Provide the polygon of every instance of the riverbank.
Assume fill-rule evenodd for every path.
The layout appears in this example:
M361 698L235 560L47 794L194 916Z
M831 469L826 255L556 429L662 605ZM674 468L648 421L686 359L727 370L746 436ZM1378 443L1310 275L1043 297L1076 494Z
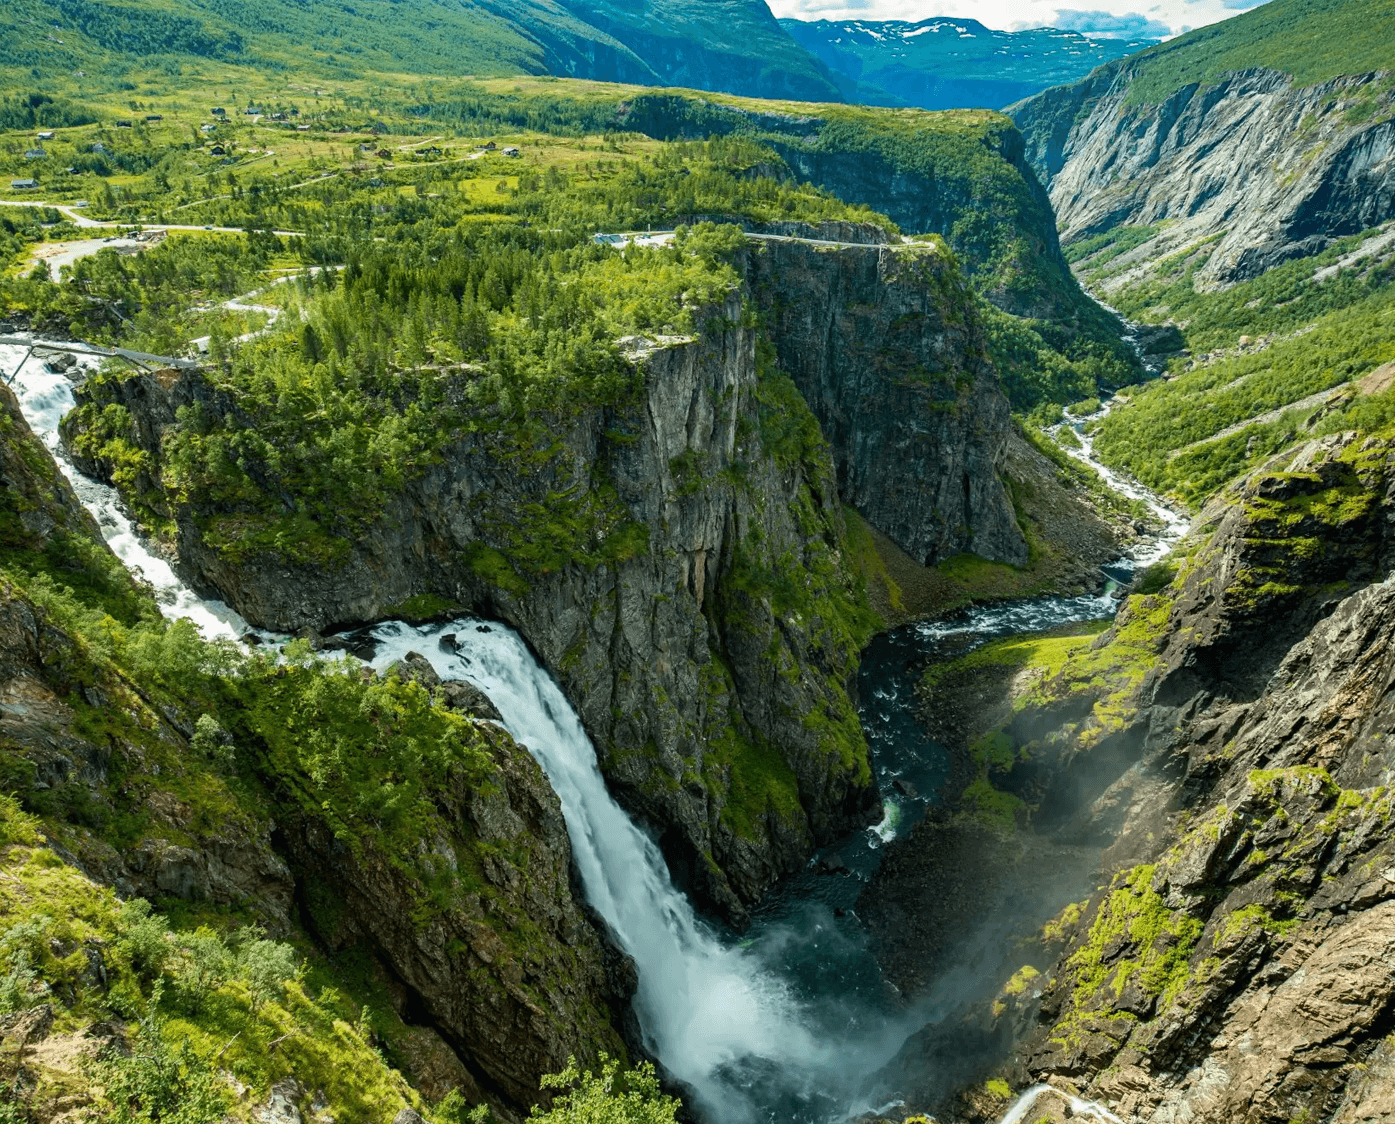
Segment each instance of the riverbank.
M1100 474L1101 466L1089 458L1075 459L1045 435L1016 430L1007 442L1002 473L1030 551L1029 563L1020 567L991 562L966 553L927 567L919 563L873 527L868 529L881 566L868 582L872 604L891 628L914 621L939 619L972 606L1043 596L1071 597L1100 591L1112 577L1104 568L1121 557L1147 550L1165 528L1164 521L1141 500L1115 491Z

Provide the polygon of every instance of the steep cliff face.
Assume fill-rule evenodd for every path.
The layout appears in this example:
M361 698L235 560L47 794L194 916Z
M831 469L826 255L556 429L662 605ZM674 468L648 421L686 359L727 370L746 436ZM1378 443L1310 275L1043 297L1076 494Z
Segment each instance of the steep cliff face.
M559 801L535 760L493 723L482 726L492 766L487 775L446 785L434 794L439 814L408 864L386 847L344 838L330 819L303 810L282 809L277 825L308 927L331 954L358 948L369 950L392 977L400 1016L433 1029L464 1065L456 1077L469 1101L494 1100L521 1112L538 1099L540 1075L560 1071L578 1051L615 1053L623 1048L616 1027L622 1025L635 984L633 965L596 927L573 889L570 847ZM459 889L441 894L441 879Z
M1219 243L1196 275L1198 284L1216 286L1251 278L1284 261L1318 252L1335 238L1360 232L1395 215L1395 92L1383 71L1301 86L1280 71L1258 68L1228 73L1211 83L1188 83L1155 105L1136 98L1133 71L1123 63L1105 68L1080 83L1048 91L1009 109L1027 139L1029 158L1047 182L1065 244L1123 225L1158 226L1145 256L1155 257L1213 238Z
M1014 746L1056 771L1038 810L1060 839L1110 839L1102 888L1048 925L1040 948L981 1020L985 1033L1015 1026L1023 1042L1002 1073L1016 1084L1045 1079L1107 1104L1123 1119L1270 1122L1384 1120L1395 1086L1388 1036L1395 1023L1395 994L1389 971L1395 879L1391 834L1392 645L1395 451L1389 439L1345 436L1295 450L1234 488L1207 510L1170 586L1132 599L1116 626L1031 684L1006 731ZM1008 766L994 782L1010 788L1020 766ZM961 1104L962 1119L994 1118Z
M831 447L842 499L913 557L929 565L963 551L1020 565L1027 561L1028 549L999 474L1010 429L1009 414L967 291L940 244L815 251L797 243L773 239L747 258L748 283L768 326L778 360L812 408Z
M977 337L950 259L931 245L895 250L788 242L745 251L752 287L771 302L770 328L754 327L738 292L710 314L696 339L627 342L629 360L645 373L639 402L559 422L548 446L518 447L506 432L481 432L460 442L401 493L341 562L329 568L229 555L203 537L210 513L164 494L158 479L163 436L183 404L226 416L237 407L202 374L108 380L82 389L85 401L120 401L132 416L131 439L153 458L137 502L174 520L183 566L258 624L290 630L383 618L411 598L430 594L506 621L519 630L561 682L599 749L603 770L625 805L659 833L672 867L700 899L736 921L776 878L799 867L814 846L867 821L879 806L851 693L858 653L874 622L845 554L845 527L834 466L816 420L776 358L799 355L810 320L790 321L778 301L819 302L819 348L847 343L847 358L797 368L811 388L819 381L850 492L922 557L980 548L1014 560L1026 553L994 466L1006 437L1006 407L977 351ZM879 365L834 399L834 383L850 377L865 362ZM924 466L925 478L907 485L898 452Z

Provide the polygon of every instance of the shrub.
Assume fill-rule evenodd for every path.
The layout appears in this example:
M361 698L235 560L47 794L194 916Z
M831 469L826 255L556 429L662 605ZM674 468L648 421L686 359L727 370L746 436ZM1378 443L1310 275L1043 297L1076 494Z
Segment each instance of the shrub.
M210 1124L222 1118L228 1104L220 1090L221 1082L208 1061L197 1054L185 1039L176 1048L167 1041L164 1018L158 1012L162 988L157 984L144 1014L130 1056L108 1058L101 1064L106 1096L113 1106L112 1124Z
M574 1057L560 1074L544 1075L541 1087L570 1090L557 1097L552 1108L547 1112L535 1107L532 1119L541 1124L674 1124L679 1103L675 1098L662 1094L652 1065L645 1063L633 1070L620 1073L619 1062L602 1053L600 1057L601 1071L599 1075L578 1069Z

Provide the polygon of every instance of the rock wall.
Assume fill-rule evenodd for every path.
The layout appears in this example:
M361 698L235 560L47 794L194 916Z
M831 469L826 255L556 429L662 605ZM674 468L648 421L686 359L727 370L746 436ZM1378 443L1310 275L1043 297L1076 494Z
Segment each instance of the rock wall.
M776 357L813 410L831 447L841 496L917 561L930 565L962 551L1019 565L1027 563L1028 548L999 474L1010 431L1010 417L973 310L972 298L941 244L814 251L796 242L770 239L747 257L748 283L774 344Z
M700 901L738 923L771 882L801 866L813 847L867 822L880 809L852 696L857 656L874 622L845 552L844 519L832 458L808 407L775 360L784 358L811 389L817 382L850 497L924 558L975 548L1014 561L1026 554L994 465L1006 439L1007 409L981 356L971 306L949 258L930 245L896 250L788 242L748 250L752 300L770 302L766 328L757 328L735 292L691 341L629 341L629 359L646 373L638 406L595 411L559 423L549 449L517 449L506 434L480 433L459 443L402 492L332 572L271 557L233 562L205 544L200 527L208 513L162 496L158 476L161 436L181 405L197 400L216 417L237 407L200 374L94 382L80 393L118 398L134 418L131 438L155 458L137 503L160 505L177 525L179 559L190 576L258 624L290 631L384 618L407 599L427 593L515 626L556 675L599 749L603 771L622 802L658 834L672 867ZM593 504L635 541L627 556L532 568L511 561ZM791 301L822 321L813 339L814 320L789 318ZM811 349L840 353L820 367ZM920 478L905 482L907 458L919 468Z
M1123 62L1102 69L1080 83L1047 91L1008 109L1027 139L1028 157L1047 183L1065 244L1123 225L1168 224L1152 256L1214 237L1220 242L1197 274L1197 284L1218 286L1251 278L1286 260L1319 252L1333 239L1365 230L1395 216L1395 94L1382 73L1345 77L1301 89L1276 70L1256 69L1228 74L1211 86L1186 85L1158 106L1130 103L1130 69Z
M1044 933L1047 955L1023 954L1040 973L1021 971L977 1021L983 1033L1015 1025L1020 1046L1001 1072L1019 1086L1044 1079L1110 1106L1119 1117L1145 1124L1182 1121L1280 1124L1301 1119L1350 1122L1388 1119L1395 1078L1388 1035L1395 1026L1395 991L1389 970L1395 919L1395 845L1391 837L1395 658L1395 446L1387 439L1345 436L1310 443L1232 488L1203 513L1170 588L1132 600L1113 629L1058 673L1012 721L1016 738L1057 768L1054 840L1112 839L1096 893L1064 912ZM994 1119L961 1106L961 1120Z
M522 1113L538 1100L540 1075L559 1072L577 1052L616 1054L622 1047L617 1029L633 1020L628 1005L636 984L633 964L574 890L571 851L560 803L536 761L495 724L484 724L494 764L492 775L479 786L458 782L438 792L435 836L420 841L426 873L454 875L467 890L455 893L452 909L426 905L421 872L408 872L369 841L344 841L326 819L289 811L278 816L278 835L298 884L301 911L311 932L331 954L356 946L367 947L388 972L401 1018L433 1029L465 1066L455 1077L468 1101L493 1100Z

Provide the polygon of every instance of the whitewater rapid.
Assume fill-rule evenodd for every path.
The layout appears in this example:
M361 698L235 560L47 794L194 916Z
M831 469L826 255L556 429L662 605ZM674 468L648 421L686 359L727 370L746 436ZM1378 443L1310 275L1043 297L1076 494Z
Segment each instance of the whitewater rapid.
M1080 418L1072 417L1051 427L1053 436L1068 427L1079 441L1079 449L1061 443L1061 451L1095 471L1113 491L1144 504L1161 523L1163 529L1150 546L1136 552L1132 558L1140 567L1149 565L1165 557L1188 529L1190 520L1166 504L1156 495L1137 482L1115 472L1097 458L1094 452L1096 424L1108 416L1113 407L1112 399L1104 399L1096 412Z
M46 446L85 507L92 514L106 542L130 572L151 584L163 614L170 619L191 618L206 639L238 639L250 630L246 620L220 601L200 599L174 572L170 565L149 550L124 510L116 489L86 477L74 467L60 443L59 422L75 405L72 382L67 375L48 372L39 356L27 356L28 348L0 344L0 370L18 399L21 410L31 429ZM94 370L98 361L79 357L79 370Z

